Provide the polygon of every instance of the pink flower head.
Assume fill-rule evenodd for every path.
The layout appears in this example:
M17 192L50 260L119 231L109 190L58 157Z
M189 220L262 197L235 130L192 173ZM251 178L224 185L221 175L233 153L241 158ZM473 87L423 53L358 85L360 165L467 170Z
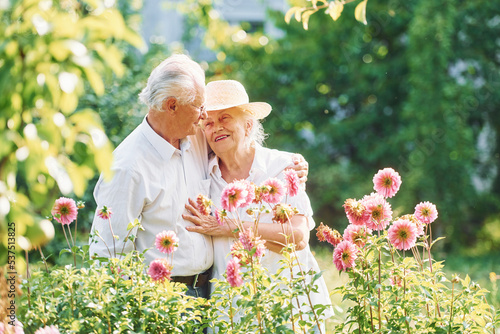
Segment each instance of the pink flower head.
M8 323L6 325L2 322L4 321L0 321L0 334L8 333L19 334L24 334L24 332L22 324L16 319L15 318L14 325L15 326L13 326Z
M258 258L264 255L266 247L265 246L265 241L260 239L262 237L256 237L253 232L252 228L248 228L248 229L239 233L239 240L242 246L246 251L251 252L255 248L254 256Z
M429 224L436 220L438 216L438 212L436 206L430 202L426 201L427 202L422 202L418 204L415 208L415 214L414 212L415 217L423 223L428 224Z
M53 325L49 326L46 326L35 331L35 334L60 334L58 328Z
M163 282L166 280L170 280L171 278L172 271L172 267L168 262L166 259L160 258L159 259L153 260L150 264L148 271L148 275L150 276L153 281L159 282Z
M256 188L254 184L246 180L236 180L238 181L233 181L240 184L246 188L247 190L247 195L243 204L242 207L245 207L249 205L254 201L255 197L255 188Z
M275 204L279 203L282 199L286 192L286 188L284 184L279 180L275 178L270 178L265 181L262 185L265 189L262 194L262 199L266 202L270 204Z
M292 208L290 204L285 204L281 203L274 206L273 211L273 216L272 220L275 222L283 224L287 222L292 217L296 214L298 213L298 209Z
M197 202L196 200L198 210L201 214L206 216L210 215L212 202L209 198L201 194L200 193L197 197Z
M227 185L222 192L221 199L221 204L223 209L229 211L233 211L240 207L248 205L248 198L250 198L248 185L240 181L236 181Z
M321 221L320 226L319 225L316 229L317 231L316 235L319 241L323 242L326 241L331 244L335 247L336 246L343 240L341 235L340 234L337 230L333 230L328 226L324 225Z
M77 207L75 202L73 199L61 197L56 200L51 212L55 220L63 225L68 225L72 223L76 219L77 215Z
M343 206L348 219L351 224L358 225L366 225L370 219L370 215L361 201L358 201L354 199L347 199Z
M226 211L224 210L220 211L217 209L215 209L215 213L214 211L215 217L219 225L222 226L224 224L224 220L227 215Z
M158 250L163 253L171 254L172 253L177 249L179 240L174 231L162 231L156 235L155 245Z
M243 280L241 276L240 265L239 260L234 258L228 262L226 269L227 280L229 284L233 287L238 287L242 285L243 284Z
M108 206L102 206L104 207L99 210L98 209L97 215L102 219L106 220L111 218L112 212L111 208L106 207Z
M284 170L284 174L287 191L287 194L292 197L297 195L300 188L300 181L296 171L292 169L290 169L285 171Z
M394 272L395 271L391 271L391 274L390 279L391 285L395 286L402 287L402 277Z
M385 198L378 194L372 193L372 194L363 198L362 203L365 206L370 218L366 223L367 227L373 230L384 230L387 226L392 218L392 211L391 206L385 199Z
M347 240L351 242L357 246L361 248L362 247L366 244L368 237L372 232L372 230L364 226L349 224L351 225L348 225L344 232L343 236L344 240Z
M398 172L391 168L384 168L383 170L379 170L377 174L373 177L374 189L380 194L386 198L390 198L394 196L398 191L402 182L401 178Z
M408 220L404 219L397 219L388 230L388 237L390 241L396 249L403 250L408 250L415 245L417 237L418 232L416 226Z
M355 266L355 261L357 257L357 248L351 241L344 240L338 244L334 251L333 256L333 261L339 271L346 270Z
M408 220L417 227L417 237L424 235L424 223L423 223L415 217L416 216L412 214L408 214L400 217L400 219L404 219Z

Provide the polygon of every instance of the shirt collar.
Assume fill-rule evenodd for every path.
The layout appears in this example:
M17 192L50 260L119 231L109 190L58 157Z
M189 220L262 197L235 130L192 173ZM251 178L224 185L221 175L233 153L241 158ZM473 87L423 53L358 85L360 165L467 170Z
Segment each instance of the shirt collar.
M251 182L257 175L266 175L268 168L267 169L266 158L265 153L263 147L259 144L255 142L255 154L254 158L250 172L250 176L249 178ZM209 173L212 174L218 178L222 178L219 163L218 158L214 153L209 160Z
M140 126L142 132L146 138L157 152L163 160L168 161L172 158L173 154L178 150L167 141L155 132L147 121L146 116ZM191 145L190 138L183 138L180 142L180 147L183 152L188 149Z

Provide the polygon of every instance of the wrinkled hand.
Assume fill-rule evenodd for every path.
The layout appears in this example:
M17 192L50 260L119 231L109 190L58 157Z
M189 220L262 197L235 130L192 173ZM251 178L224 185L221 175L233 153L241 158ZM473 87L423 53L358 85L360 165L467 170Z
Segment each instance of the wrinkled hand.
M191 215L182 215L183 218L188 221L193 223L196 226L190 226L186 227L186 230L212 236L224 236L227 234L227 230L229 229L227 225L220 226L214 216L207 216L200 213L196 208L196 203L191 199L189 199L189 203L184 206Z
M308 163L301 154L296 153L292 155L292 157L293 165L287 168L288 169L292 169L296 171L301 183L305 186L306 180L307 182L308 170Z

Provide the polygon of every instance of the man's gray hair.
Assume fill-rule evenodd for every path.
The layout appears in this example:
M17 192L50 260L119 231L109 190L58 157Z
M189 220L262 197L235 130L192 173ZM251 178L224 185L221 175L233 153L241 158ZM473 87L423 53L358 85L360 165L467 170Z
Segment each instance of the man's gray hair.
M199 90L203 90L205 83L205 75L204 71L199 64L195 62L185 55L179 54L173 55L166 59L155 68L150 75L147 82L147 86L143 89L139 95L139 100L151 109L162 110L162 105L165 99L169 97L174 97L182 104L192 103L195 99Z

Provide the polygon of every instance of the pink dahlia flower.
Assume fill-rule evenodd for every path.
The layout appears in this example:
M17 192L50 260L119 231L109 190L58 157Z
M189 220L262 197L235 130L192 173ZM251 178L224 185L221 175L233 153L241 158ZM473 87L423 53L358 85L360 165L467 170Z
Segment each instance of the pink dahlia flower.
M222 192L221 197L221 204L223 209L229 211L233 211L248 204L246 204L249 197L249 192L248 188L245 183L235 181L227 185Z
M287 190L287 194L292 197L297 195L299 191L300 187L300 181L296 171L292 169L284 171L284 173L285 181Z
M150 276L153 281L160 282L171 279L172 270L172 266L170 265L166 259L161 258L159 259L153 260L150 264L148 271L148 275Z
M220 211L217 209L215 209L215 213L214 211L215 217L219 225L222 226L224 223L224 219L226 216L227 215L225 211Z
M351 224L358 225L366 225L370 218L370 216L362 202L354 199L347 199L343 206L348 219Z
M417 238L423 235L424 235L424 223L423 223L415 217L416 216L412 214L408 214L400 217L400 219L404 219L408 220L416 226L417 230Z
M351 241L344 240L338 244L334 251L333 256L333 261L339 271L343 271L355 266L355 261L357 257L357 248Z
M422 202L418 204L415 208L415 214L414 212L415 217L423 223L428 224L429 224L436 220L438 216L438 212L436 206L430 202L426 201L427 202Z
M201 194L199 194L196 201L198 210L201 214L206 216L210 215L212 202L209 198Z
M112 212L111 208L106 207L108 206L102 206L104 207L99 210L98 209L97 215L102 219L106 220L111 218Z
M294 208L292 208L290 204L285 204L281 203L274 206L273 211L273 216L272 220L275 222L283 224L285 223L295 215L299 212Z
M264 255L266 247L265 246L265 241L260 239L262 238L260 236L256 237L253 232L251 228L248 228L248 229L244 231L239 233L239 242L240 240L242 246L246 251L251 252L255 247L255 251L254 256L256 257L260 257Z
M357 246L361 248L362 247L366 244L368 237L372 232L372 230L364 226L349 224L351 225L348 225L344 232L343 236L344 240L347 240L351 242Z
M336 246L343 240L341 235L340 234L337 230L333 230L328 226L324 225L322 221L319 226L316 229L317 233L316 234L317 237L320 242L324 242L325 241L331 244L335 247Z
M398 172L391 168L384 168L383 170L379 170L377 174L373 177L374 189L380 194L386 198L393 197L398 191L402 182L401 178Z
M228 263L226 269L227 280L229 284L233 287L238 287L242 285L243 284L243 280L241 276L240 268L240 264L238 259L232 258Z
M155 244L156 247L160 252L170 254L174 252L177 249L179 240L174 231L162 231L156 235Z
M252 183L246 180L238 180L233 182L234 183L238 184L246 188L247 192L247 194L241 207L245 207L251 204L255 198L255 185Z
M77 207L75 202L73 199L61 197L56 200L51 212L55 220L63 225L68 225L72 223L76 219L77 215Z
M388 230L388 237L390 241L396 249L403 250L408 250L415 245L417 237L418 231L416 226L408 220L404 219L397 219Z
M60 334L58 328L53 325L49 326L46 326L35 331L35 334Z
M378 194L372 194L363 198L362 203L365 206L370 218L366 223L367 227L373 230L384 230L387 226L392 218L392 211L391 206L385 199L385 198Z
M286 188L284 184L279 180L275 178L270 178L265 181L262 185L265 189L262 194L262 199L266 202L270 204L275 204L279 203L282 199L286 192Z

